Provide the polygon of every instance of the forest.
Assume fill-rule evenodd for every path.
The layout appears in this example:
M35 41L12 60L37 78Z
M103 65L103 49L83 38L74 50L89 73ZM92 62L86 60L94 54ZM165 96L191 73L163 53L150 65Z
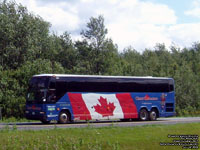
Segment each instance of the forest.
M138 51L131 46L127 47L123 51L119 51L117 46L112 39L107 37L108 30L105 25L103 16L91 17L86 24L86 28L80 32L83 40L78 40L74 41L68 31L65 32L61 35L56 35L50 31L51 24L42 18L31 13L23 6L14 2L0 1L0 106L2 110L2 114L4 118L14 117L23 119L25 106L28 83L31 77L36 74L47 73L72 74L103 75L138 76L171 77L175 79L176 105L176 112L177 116L196 116L200 114L200 43L196 41L188 48L181 48L172 45L169 49L162 43L157 43L153 49L146 49L142 52Z

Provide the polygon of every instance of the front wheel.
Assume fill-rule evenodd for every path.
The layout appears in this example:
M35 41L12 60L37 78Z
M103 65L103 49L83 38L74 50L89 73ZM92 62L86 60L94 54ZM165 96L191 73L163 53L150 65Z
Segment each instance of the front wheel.
M62 111L59 116L59 123L63 124L71 122L70 121L70 116L68 112L64 111Z
M157 120L157 111L154 109L153 108L150 112L150 116L149 114L150 118L150 120L153 121Z
M149 115L147 110L145 109L141 109L139 115L139 119L142 121L147 121L149 119Z

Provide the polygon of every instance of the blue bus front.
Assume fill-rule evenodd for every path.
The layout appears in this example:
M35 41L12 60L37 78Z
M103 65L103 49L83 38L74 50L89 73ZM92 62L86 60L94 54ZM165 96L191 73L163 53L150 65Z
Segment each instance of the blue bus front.
M34 76L31 80L29 84L28 94L27 95L26 108L25 115L27 119L34 120L40 120L44 123L47 123L51 121L52 120L58 120L58 116L59 108L56 107L56 91L54 87L54 85L50 85L50 83L51 77L39 76Z

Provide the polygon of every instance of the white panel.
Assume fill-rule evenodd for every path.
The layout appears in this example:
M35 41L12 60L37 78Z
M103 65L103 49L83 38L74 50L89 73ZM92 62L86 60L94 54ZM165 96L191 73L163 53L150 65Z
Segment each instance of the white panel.
M117 99L115 94L100 94L92 93L88 93L86 94L82 94L82 97L91 115L92 119L106 119L110 118L108 119L120 118L124 118L123 112L119 102L118 99ZM95 107L98 103L101 107L101 105L99 101L100 97L104 97L102 98L107 99L107 103L109 104L110 103L114 103L115 108L113 112L113 116L108 116L104 117L100 114L96 112L95 111L94 105Z

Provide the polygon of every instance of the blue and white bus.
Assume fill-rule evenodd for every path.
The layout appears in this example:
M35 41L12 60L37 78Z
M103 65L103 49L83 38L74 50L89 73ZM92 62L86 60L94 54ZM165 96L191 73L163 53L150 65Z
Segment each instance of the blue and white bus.
M141 77L119 76L106 76L84 75L73 75L51 74L41 74L39 75L34 75L30 81L27 97L25 114L27 119L36 120L40 120L44 123L48 123L52 120L56 120L60 123L68 123L73 121L86 120L106 120L115 119L128 120L137 118L143 121L151 120L153 121L160 117L167 117L174 116L175 112L175 102L174 81L172 78L156 77Z

